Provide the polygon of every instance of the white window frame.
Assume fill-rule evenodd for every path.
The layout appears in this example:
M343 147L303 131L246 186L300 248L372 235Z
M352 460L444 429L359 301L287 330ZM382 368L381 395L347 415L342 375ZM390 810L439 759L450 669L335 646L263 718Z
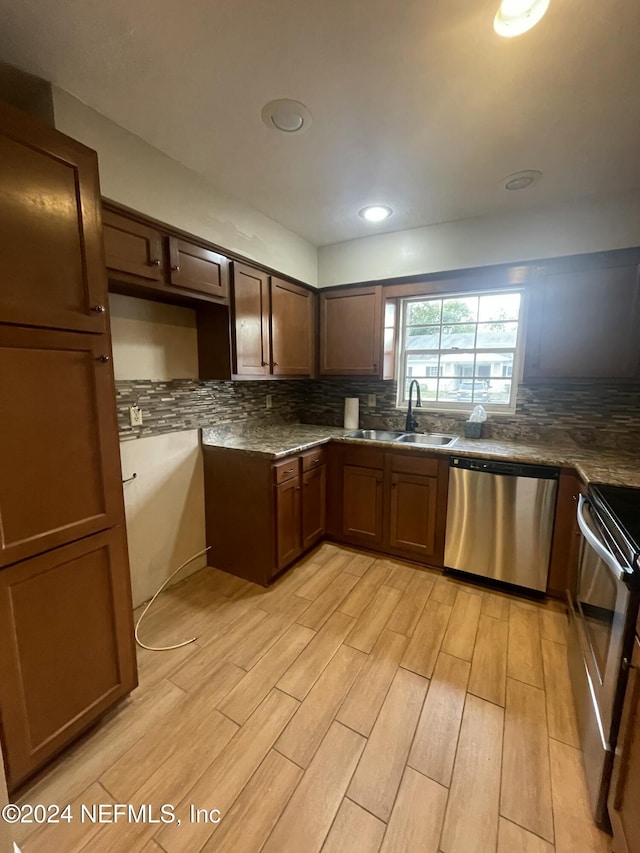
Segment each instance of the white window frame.
M410 303L460 298L517 293L521 294L521 300L516 343L515 347L487 347L455 350L459 354L496 353L504 352L514 354L512 377L493 377L497 379L511 379L511 398L509 404L500 404L488 402L481 403L487 411L497 415L513 415L516 410L518 388L521 382L523 373L525 332L527 305L527 289L521 286L506 288L498 287L472 291L455 291L414 295L400 299L400 319L396 358L397 408L406 411L409 402L404 397L407 357L405 348L407 308ZM435 413L470 413L479 402L467 401L461 402L424 400L420 411L431 411ZM440 356L448 350L434 350L416 351L420 353ZM412 376L411 379L426 379L434 377L418 377Z

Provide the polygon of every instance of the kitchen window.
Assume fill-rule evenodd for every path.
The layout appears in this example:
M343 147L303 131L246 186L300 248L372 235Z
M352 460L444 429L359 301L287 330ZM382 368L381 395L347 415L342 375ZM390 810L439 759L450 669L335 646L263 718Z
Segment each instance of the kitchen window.
M471 294L413 297L402 301L398 394L398 406L407 405L409 385L413 378L419 381L423 408L435 410L452 410L469 411L479 403L491 411L514 412L521 351L523 293L519 290L501 290Z

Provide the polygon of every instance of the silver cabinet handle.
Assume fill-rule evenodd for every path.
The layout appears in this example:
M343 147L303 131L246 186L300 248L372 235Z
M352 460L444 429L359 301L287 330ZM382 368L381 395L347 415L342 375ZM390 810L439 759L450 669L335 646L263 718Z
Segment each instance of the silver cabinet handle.
M106 309L104 305L98 304L94 306L93 307L93 311L97 313L105 313Z
M172 266L171 269L172 271L179 272L180 270L180 266L178 265L174 265L176 266Z
M150 263L151 266L160 266L161 262L160 259L152 259Z
M106 354L103 354L98 357L99 362L106 363L110 361L110 356Z

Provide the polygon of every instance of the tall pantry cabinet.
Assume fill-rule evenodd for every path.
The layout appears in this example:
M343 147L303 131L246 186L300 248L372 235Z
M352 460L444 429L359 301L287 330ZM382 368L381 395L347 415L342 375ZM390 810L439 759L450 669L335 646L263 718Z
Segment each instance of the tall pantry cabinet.
M0 730L9 786L14 789L137 684L133 639L131 595L122 494L96 153L15 109L0 103Z

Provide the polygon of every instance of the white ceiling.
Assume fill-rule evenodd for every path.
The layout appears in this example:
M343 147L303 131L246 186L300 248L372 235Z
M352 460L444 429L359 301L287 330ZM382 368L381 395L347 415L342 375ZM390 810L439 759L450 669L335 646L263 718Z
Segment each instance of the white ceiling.
M640 187L640 3L636 0L552 0L547 15L533 31L510 41L495 36L491 25L499 0L323 0L259 0L0 0L0 57L56 84L222 188L320 246L370 234L500 212L507 212ZM271 131L261 122L261 107L272 98L294 98L309 107L314 120L308 132L292 136ZM524 168L543 171L543 181L527 190L510 194L502 188L502 177ZM387 203L397 212L386 224L373 226L360 220L357 210L371 202Z

